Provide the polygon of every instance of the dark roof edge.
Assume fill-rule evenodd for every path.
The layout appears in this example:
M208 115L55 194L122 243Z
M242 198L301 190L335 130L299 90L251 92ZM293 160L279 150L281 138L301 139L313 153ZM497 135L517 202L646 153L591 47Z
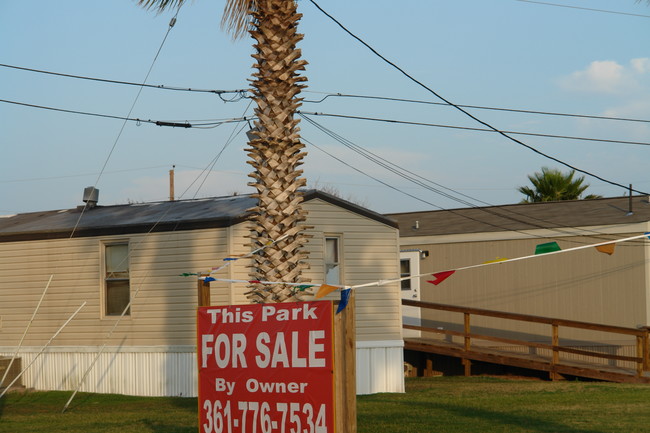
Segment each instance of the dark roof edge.
M325 192L317 190L304 190L304 201L308 201L314 199L320 199L329 203L366 217L394 228L399 228L398 222L391 218L358 205Z
M597 202L600 201L625 200L629 200L629 196L616 196L612 197L602 197L591 199L561 200L540 202L524 203L511 203L499 205L478 206L444 209L434 209L417 211L397 212L387 212L386 215L392 216L436 213L457 212L486 209L500 209L513 207L526 206L530 208L537 206L549 206L568 205L572 203ZM643 194L638 195L633 195L631 199L645 199L650 196Z
M167 232L229 227L249 219L247 215L242 217L204 220L187 222L168 222L155 224L140 224L125 226L96 227L85 229L83 228L75 230L73 238L77 238L134 234ZM64 230L62 231L36 232L17 233L0 236L0 243L10 242L44 240L60 239L71 238L71 230Z

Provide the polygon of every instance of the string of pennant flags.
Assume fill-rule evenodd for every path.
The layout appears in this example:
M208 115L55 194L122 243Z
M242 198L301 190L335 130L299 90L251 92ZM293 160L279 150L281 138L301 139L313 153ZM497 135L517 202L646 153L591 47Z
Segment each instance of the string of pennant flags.
M311 284L274 281L216 278L211 275L225 268L232 263L238 260L249 257L269 246L282 240L285 236L269 243L243 256L223 258L224 264L207 272L183 273L179 276L198 276L200 280L207 282L244 283L270 285L281 285L294 287L297 293L311 288L318 287L314 297L319 299L335 291L340 289L340 301L336 313L340 313L348 305L352 290L368 287L378 286L431 275L434 279L426 281L437 286L457 272L486 266L499 265L511 262L533 259L538 257L571 252L584 249L594 248L599 252L609 255L614 255L616 244L644 238L650 239L650 231L643 234L615 240L565 249L562 249L556 241L536 245L535 254L510 259L506 258L499 258L481 263L432 273L425 273L392 279L380 280L373 282L350 286L326 284Z

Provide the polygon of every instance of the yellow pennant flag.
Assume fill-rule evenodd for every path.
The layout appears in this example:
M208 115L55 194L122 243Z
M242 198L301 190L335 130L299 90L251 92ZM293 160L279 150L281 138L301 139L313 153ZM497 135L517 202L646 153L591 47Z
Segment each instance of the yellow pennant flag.
M502 258L500 257L493 260L484 262L483 264L487 264L501 262L509 260L510 259L504 258Z
M334 291L339 289L339 287L325 284L322 284L318 290L318 291L315 296L316 300L323 297Z
M607 255L611 255L614 253L616 244L614 243L610 243L608 244L600 245L595 247L599 252L609 254Z

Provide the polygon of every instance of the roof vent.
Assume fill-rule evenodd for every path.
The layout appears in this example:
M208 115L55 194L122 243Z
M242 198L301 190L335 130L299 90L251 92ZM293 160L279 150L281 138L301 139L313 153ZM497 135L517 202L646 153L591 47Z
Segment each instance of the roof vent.
M91 208L96 206L98 201L98 198L99 190L93 186L89 186L84 189L83 200L84 203L86 203L86 207Z

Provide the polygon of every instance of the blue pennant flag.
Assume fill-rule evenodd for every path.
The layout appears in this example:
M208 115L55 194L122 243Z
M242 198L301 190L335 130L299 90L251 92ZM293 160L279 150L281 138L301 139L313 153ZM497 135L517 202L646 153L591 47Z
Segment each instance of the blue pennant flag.
M337 314L344 310L348 304L351 294L351 290L352 289L349 288L341 290L341 296L336 313Z
M206 277L204 280L204 282L208 283L206 282L216 281L215 278L211 277Z

